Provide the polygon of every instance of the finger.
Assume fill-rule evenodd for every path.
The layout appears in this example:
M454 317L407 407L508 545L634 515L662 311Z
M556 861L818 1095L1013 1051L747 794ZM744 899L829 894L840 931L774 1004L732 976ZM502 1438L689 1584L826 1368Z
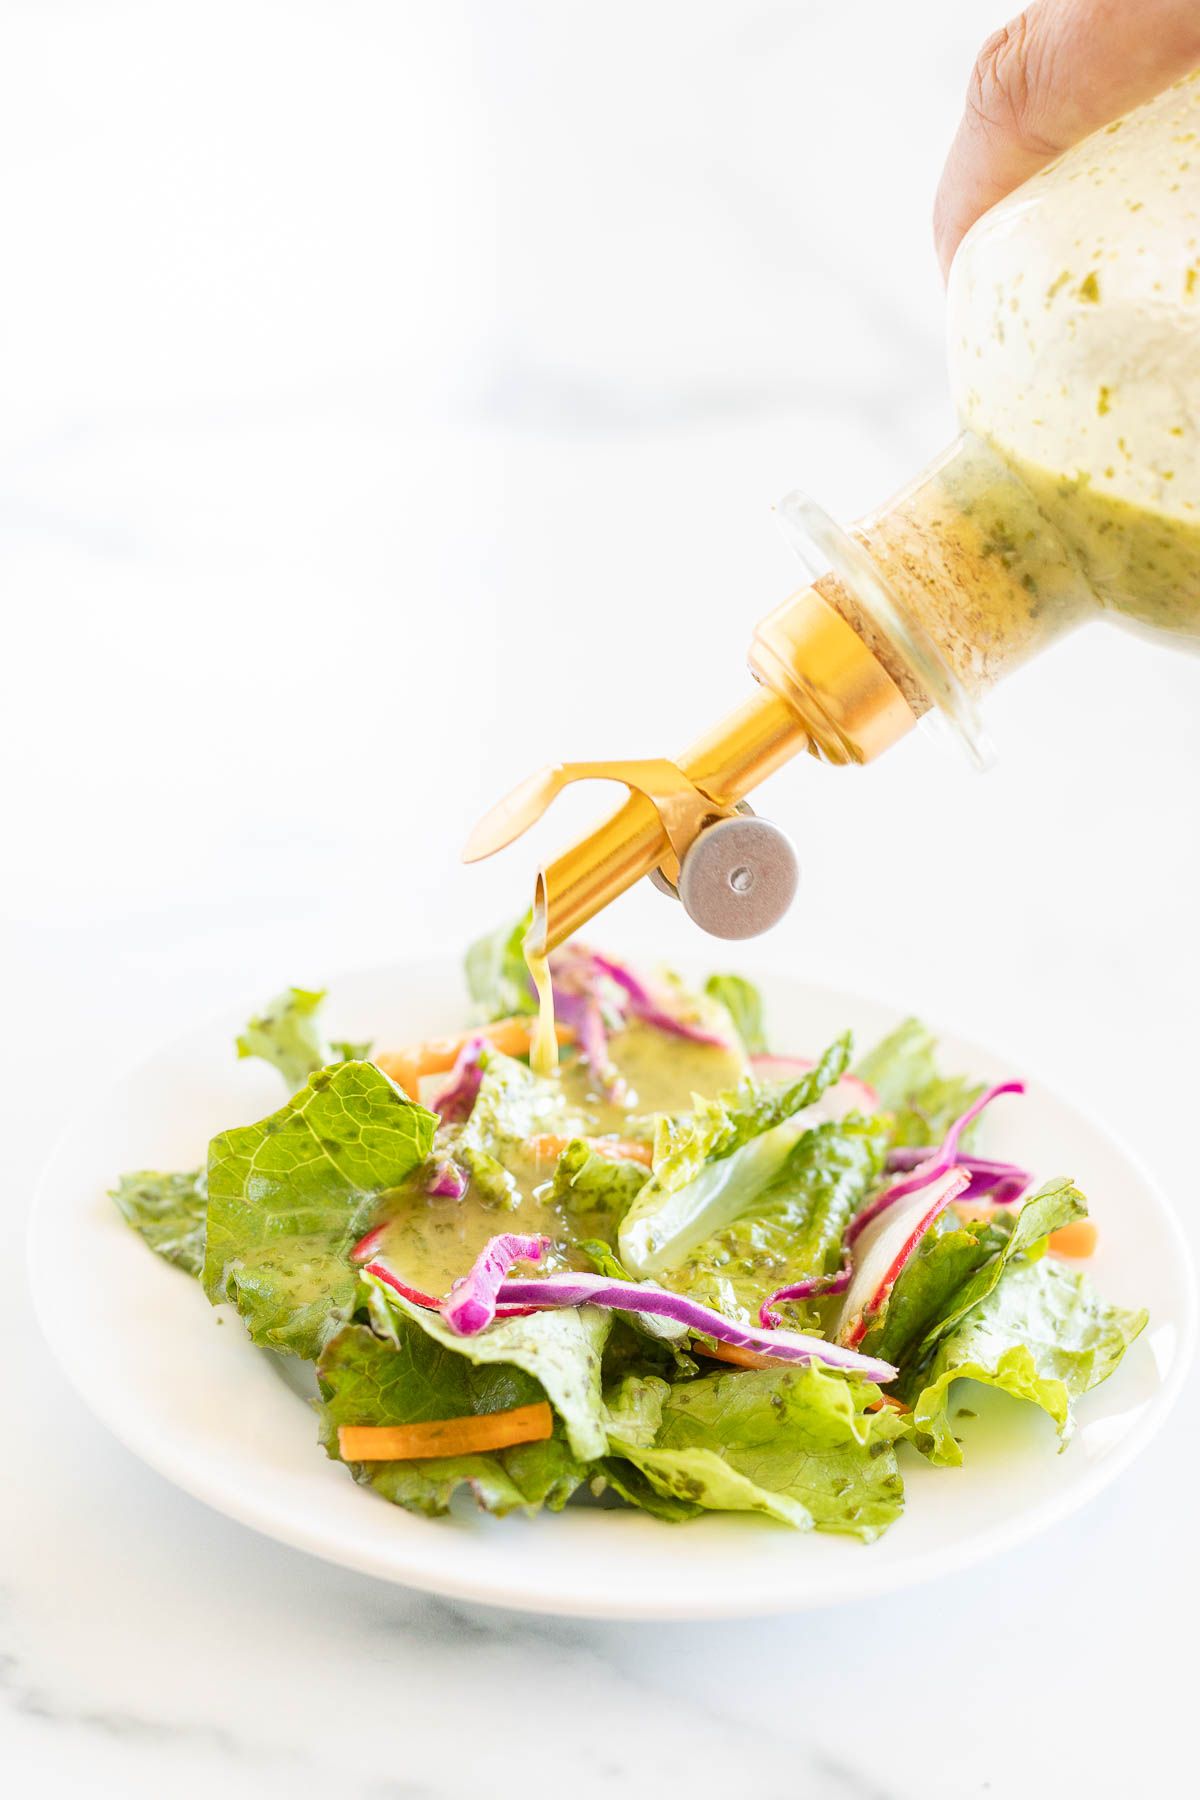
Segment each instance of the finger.
M984 211L1072 144L1146 100L1200 64L1200 0L1039 0L984 43L971 75L964 114L951 147L935 203L935 241L944 275L965 232Z

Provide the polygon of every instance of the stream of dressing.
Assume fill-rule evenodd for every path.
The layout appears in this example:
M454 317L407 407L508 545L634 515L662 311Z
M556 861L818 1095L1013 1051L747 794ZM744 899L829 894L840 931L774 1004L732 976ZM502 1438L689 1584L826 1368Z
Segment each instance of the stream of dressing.
M539 874L536 887L531 923L522 945L527 967L537 995L538 1011L530 1048L530 1066L538 1076L551 1076L558 1067L558 1044L555 1026L553 991L546 946L546 912L544 883Z

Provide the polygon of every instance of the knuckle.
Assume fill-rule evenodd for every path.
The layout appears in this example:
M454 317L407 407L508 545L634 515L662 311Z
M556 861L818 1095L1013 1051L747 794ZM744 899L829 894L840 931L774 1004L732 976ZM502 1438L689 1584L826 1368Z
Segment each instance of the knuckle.
M1045 155L1055 154L1059 146L1047 140L1038 128L1038 116L1044 89L1043 44L1035 25L1032 7L992 34L983 44L971 73L966 104L968 113L986 133L1002 133Z

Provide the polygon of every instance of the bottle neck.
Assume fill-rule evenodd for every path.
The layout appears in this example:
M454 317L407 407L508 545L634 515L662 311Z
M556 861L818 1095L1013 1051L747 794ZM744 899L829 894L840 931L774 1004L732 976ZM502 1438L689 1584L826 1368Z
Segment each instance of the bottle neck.
M813 582L760 623L751 650L751 666L761 681L788 698L808 727L818 751L834 761L868 761L935 708L956 729L971 757L982 765L990 757L973 702L999 679L1084 619L1100 602L1046 504L998 453L977 437L965 433L888 504L845 531L802 494L781 502L780 521Z
M970 698L977 696L1081 622L1097 603L1078 561L1029 489L996 450L966 432L883 508L855 522L851 535L868 554L896 614ZM880 618L852 574L835 566L815 585L881 659L918 715L939 700L896 638L888 620Z

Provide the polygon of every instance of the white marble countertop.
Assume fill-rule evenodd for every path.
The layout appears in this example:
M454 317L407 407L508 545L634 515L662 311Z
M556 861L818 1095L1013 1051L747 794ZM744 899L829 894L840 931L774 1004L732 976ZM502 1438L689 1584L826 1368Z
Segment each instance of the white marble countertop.
M796 579L768 508L798 482L844 516L868 507L949 433L927 207L975 43L1001 14L983 0L634 3L224 4L166 9L122 3L11 8L0 107L8 277L0 290L0 551L8 614L0 712L6 784L3 981L5 1478L0 1484L0 1762L36 1794L435 1797L662 1792L700 1771L710 1792L802 1794L814 1800L953 1800L1153 1790L1190 1755L1199 1409L1190 1396L1138 1467L1071 1524L986 1568L875 1605L758 1624L656 1627L535 1620L410 1596L282 1549L205 1510L130 1459L78 1405L36 1334L20 1274L25 1215L41 1162L77 1096L216 1006L471 932L521 904L529 863L518 854L471 873L454 861L465 827L498 790L549 756L669 751L743 692L748 628ZM903 1002L1005 1048L1118 1124L1175 1197L1194 1240L1200 671L1194 661L1096 630L1012 682L990 709L1003 760L983 782L921 740L864 774L791 768L769 802L801 842L805 889L773 947L789 967ZM622 918L676 942L682 922L648 891L622 902Z

